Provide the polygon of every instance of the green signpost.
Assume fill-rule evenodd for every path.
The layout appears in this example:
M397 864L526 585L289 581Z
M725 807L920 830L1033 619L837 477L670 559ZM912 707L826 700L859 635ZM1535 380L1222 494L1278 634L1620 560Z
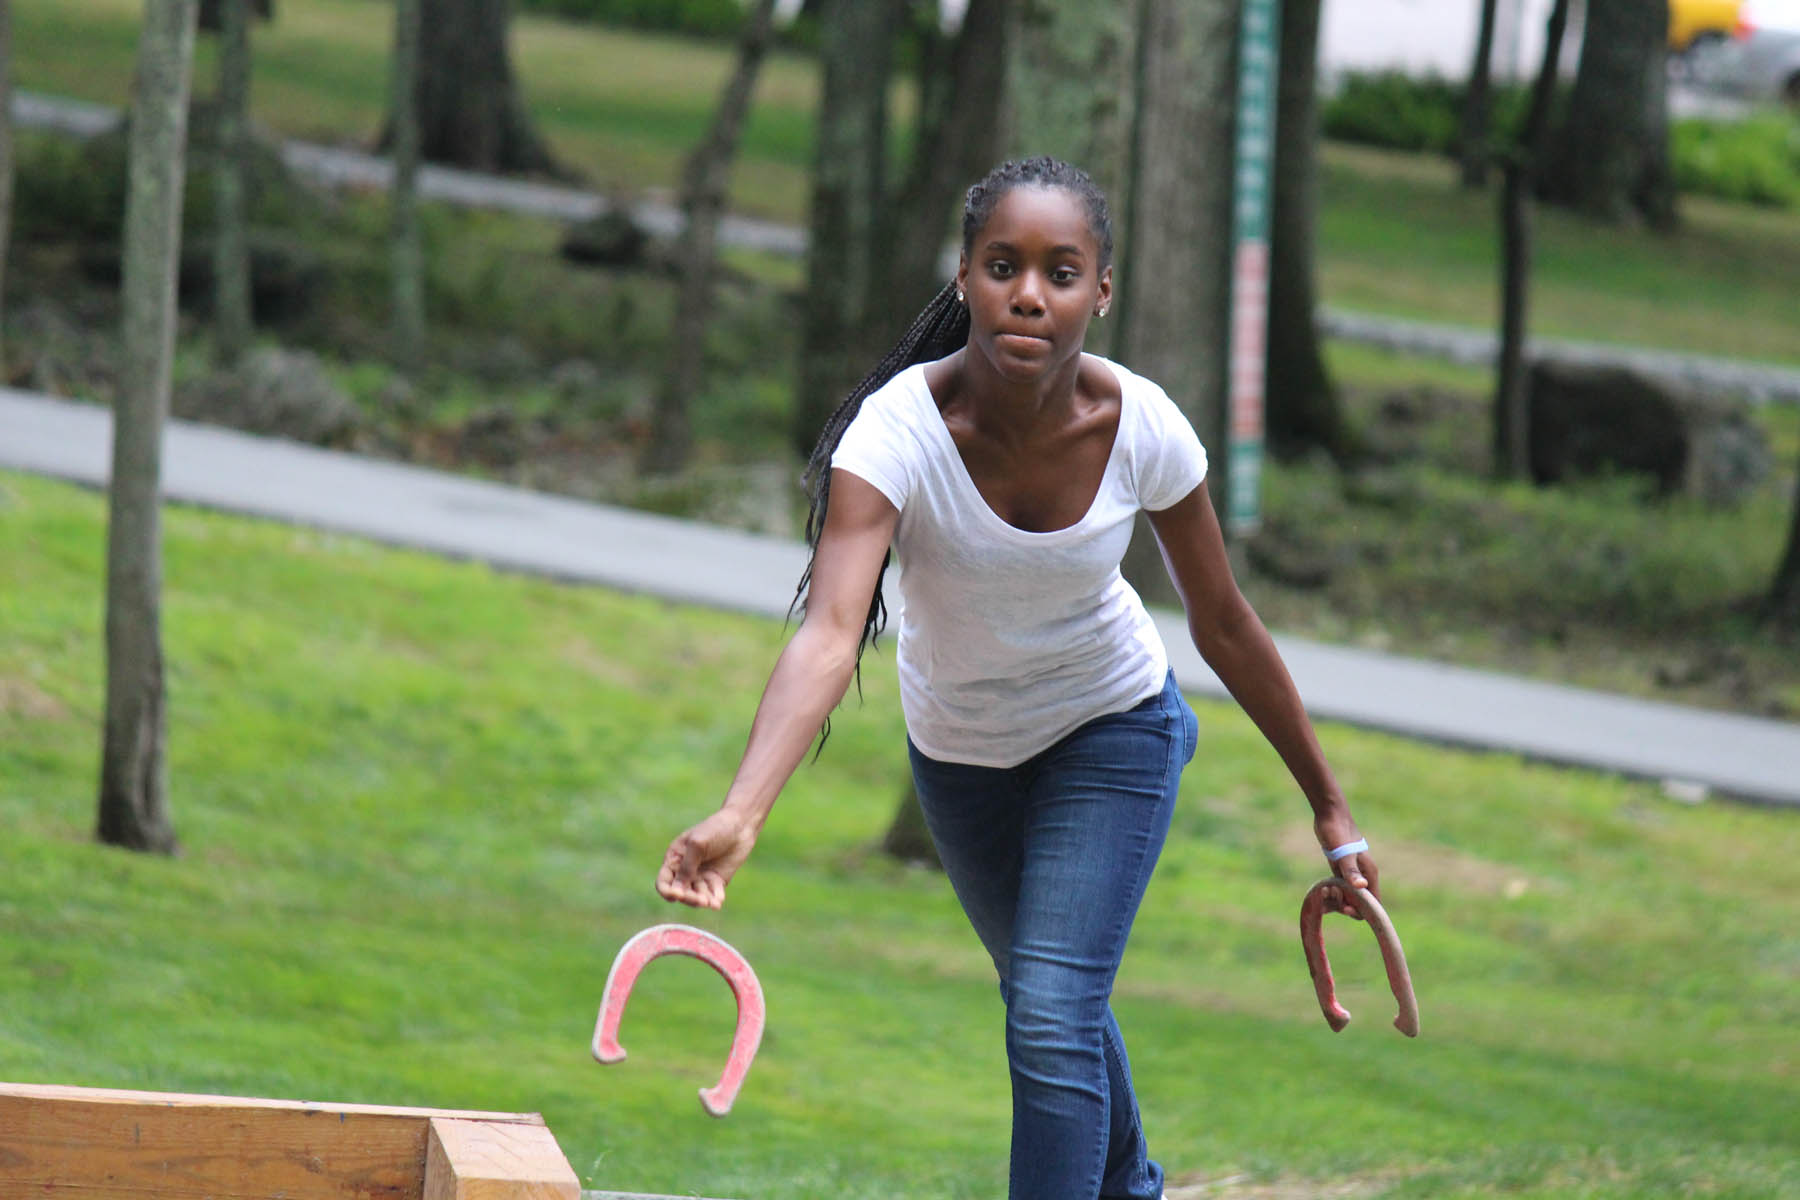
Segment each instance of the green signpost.
M1241 21L1234 172L1233 244L1228 403L1226 526L1235 537L1255 532L1260 522L1260 479L1264 448L1264 390L1267 335L1273 166L1279 72L1279 0L1244 0Z

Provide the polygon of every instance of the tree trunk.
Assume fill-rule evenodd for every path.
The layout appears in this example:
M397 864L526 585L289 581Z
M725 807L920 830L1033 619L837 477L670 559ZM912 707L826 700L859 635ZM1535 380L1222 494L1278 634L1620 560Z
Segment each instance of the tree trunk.
M905 862L942 871L942 862L925 821L916 791L909 781L888 829L882 838L881 849L889 856Z
M479 171L569 174L556 163L531 122L516 85L508 48L508 30L512 13L511 0L422 0L420 71L417 95L422 154L425 159Z
M1129 195L1114 195L1115 212L1124 213L1129 239L1115 271L1116 344L1121 361L1162 385L1190 420L1211 453L1210 486L1221 511L1224 506L1227 389L1238 7L1234 0L1149 0L1143 7L1144 30L1138 83L1133 182ZM1141 520L1123 566L1127 578L1149 603L1179 604L1151 531Z
M409 374L416 374L424 364L426 344L425 264L418 210L418 180L421 152L417 105L421 44L421 0L395 0L395 31L390 83L390 143L395 173L390 198L390 258L392 317L392 354L397 367Z
M1326 369L1316 322L1315 266L1318 122L1316 94L1316 63L1321 0L1287 0L1282 15L1270 255L1270 283L1264 390L1267 440L1272 453L1290 458L1317 447L1343 463L1352 451L1337 392Z
M1532 256L1531 239L1531 194L1538 164L1542 162L1550 104L1568 16L1569 0L1557 0L1548 19L1545 53L1534 86L1530 109L1518 144L1508 153L1501 202L1502 286L1502 320L1493 426L1494 473L1501 478L1523 478L1529 471L1528 404L1524 350L1528 334L1528 302Z
M901 7L893 0L859 0L825 5L820 16L821 92L818 113L802 333L802 359L792 435L800 454L809 454L825 421L843 397L870 368L877 353L872 347L897 335L898 330L876 330L871 310L880 218L886 198L887 93L891 70L891 45Z
M1777 626L1792 631L1800 632L1800 479L1796 480L1793 511L1786 547L1766 600L1765 611L1766 618Z
M1540 177L1541 199L1612 224L1636 215L1657 228L1668 228L1676 221L1673 182L1669 167L1666 73L1667 0L1589 0L1580 61L1567 113Z
M705 331L710 309L718 223L725 209L729 178L750 97L770 40L775 0L755 0L739 38L735 69L724 89L708 133L685 163L681 196L685 224L676 252L680 288L670 342L670 360L641 466L648 472L673 472L687 465L692 443L688 409L703 380Z
M1481 13L1474 58L1462 103L1457 143L1462 186L1468 189L1479 189L1486 185L1490 155L1491 91L1492 59L1498 0L1481 0Z
M253 330L250 269L246 224L246 167L251 148L249 135L250 35L250 0L222 0L217 92L217 143L215 169L216 226L214 236L215 295L214 300L214 327L218 360L225 365L235 364L249 345Z
M10 0L0 0L0 386L7 382L4 330L6 267L10 252L15 164L12 111L11 23Z
M160 471L162 430L169 405L188 105L197 0L147 0L131 115L129 170L122 263L122 368L115 405L108 536L106 614L107 691L97 833L102 842L171 854L177 845L167 806L165 690L160 631Z
M205 33L222 33L225 27L225 9L230 0L200 0L198 18L198 30ZM256 20L271 21L274 15L273 0L250 0L251 10Z
M1140 29L1148 3L1094 3L1090 0L1018 0L1011 8L1006 104L1002 116L1002 141L1016 157L1050 154L1084 169L1108 196L1117 218L1130 200L1136 159L1132 139L1139 101ZM1117 322L1096 322L1089 328L1086 349L1099 354L1114 354ZM1114 311L1123 320L1131 301L1115 293ZM1129 250L1115 235L1115 263Z
M889 233L881 239L889 251L878 260L886 275L877 289L874 320L897 335L944 283L940 259L966 187L994 166L1001 154L999 110L1004 96L1008 50L1009 0L970 0L961 28L951 44L922 59L920 86L921 104L907 176L890 208Z

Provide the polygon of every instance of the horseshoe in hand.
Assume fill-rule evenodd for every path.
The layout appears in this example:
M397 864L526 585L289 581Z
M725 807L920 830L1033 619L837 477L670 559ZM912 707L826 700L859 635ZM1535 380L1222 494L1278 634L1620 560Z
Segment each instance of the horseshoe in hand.
M664 924L647 928L629 939L615 958L605 984L592 1045L593 1056L604 1065L623 1061L627 1056L617 1037L626 1002L639 974L652 959L669 954L682 954L700 959L719 972L731 988L737 1002L738 1016L731 1052L718 1084L698 1091L704 1109L715 1118L728 1114L760 1045L766 1017L764 997L759 980L745 958L723 940L705 930L681 924Z
M1417 1037L1419 1030L1418 1007L1401 943L1392 923L1377 898L1367 888L1353 888L1343 878L1322 879L1308 891L1301 909L1300 932L1307 963L1322 1012L1334 1032L1341 1031L1351 1021L1351 1014L1337 1002L1333 977L1323 943L1321 926L1325 909L1324 891L1334 886L1348 893L1376 936L1391 989L1400 1008L1393 1024L1407 1037Z

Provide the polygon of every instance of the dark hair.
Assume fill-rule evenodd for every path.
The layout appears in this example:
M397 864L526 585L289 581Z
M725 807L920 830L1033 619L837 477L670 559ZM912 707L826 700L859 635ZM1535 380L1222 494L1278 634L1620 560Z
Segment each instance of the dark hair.
M788 612L803 611L829 503L831 459L845 431L855 418L864 400L908 367L947 356L966 344L970 326L969 313L951 280L933 298L891 350L849 393L825 423L802 478L810 502L805 532L810 555ZM966 191L962 220L962 239L965 258L972 253L974 238L990 218L1001 197L1017 187L1032 186L1065 190L1081 201L1099 249L1099 265L1103 270L1111 261L1114 240L1106 197L1085 172L1061 160L1043 156L1001 163ZM891 550L883 561L857 650L857 682L860 690L860 661L863 651L876 640L887 621L881 586L892 557ZM829 717L822 733L829 735Z

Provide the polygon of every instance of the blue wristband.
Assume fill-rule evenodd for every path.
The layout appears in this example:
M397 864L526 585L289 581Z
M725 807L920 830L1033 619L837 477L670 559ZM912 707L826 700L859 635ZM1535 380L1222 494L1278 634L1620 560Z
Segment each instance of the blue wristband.
M1335 863L1351 855L1368 851L1369 845L1366 839L1360 839L1326 851L1326 856L1329 862Z

